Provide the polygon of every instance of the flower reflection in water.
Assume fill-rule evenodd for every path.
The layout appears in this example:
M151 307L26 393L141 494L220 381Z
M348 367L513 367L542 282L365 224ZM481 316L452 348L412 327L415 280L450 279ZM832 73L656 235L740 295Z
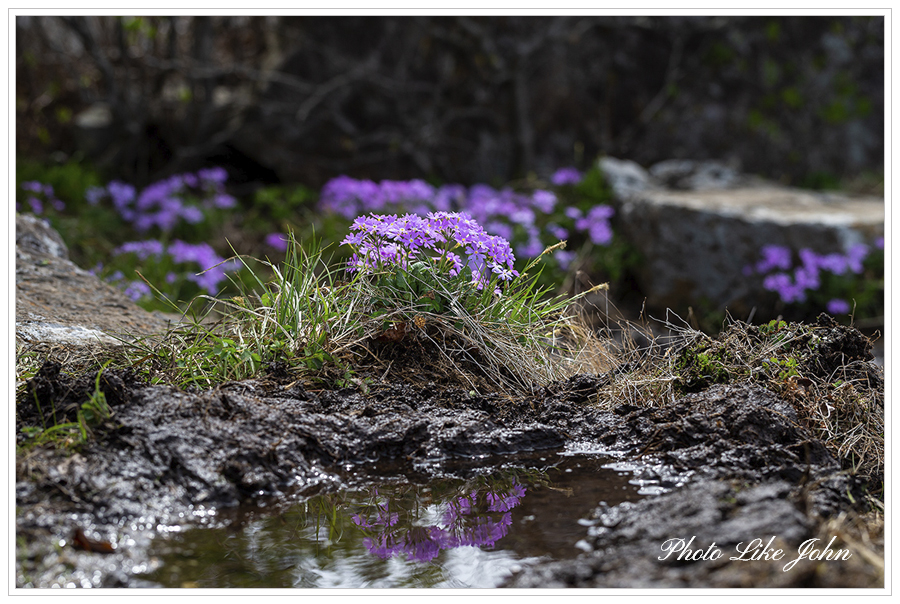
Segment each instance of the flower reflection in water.
M525 488L514 480L510 486L503 490L496 489L474 490L464 495L458 496L441 504L445 508L442 515L440 525L420 526L413 525L415 518L411 517L399 523L400 513L390 511L390 501L373 504L363 511L352 517L354 524L367 534L362 543L369 552L383 559L388 559L403 553L408 561L427 562L435 558L444 550L465 546L489 548L506 535L512 524L511 509L519 505L526 492Z

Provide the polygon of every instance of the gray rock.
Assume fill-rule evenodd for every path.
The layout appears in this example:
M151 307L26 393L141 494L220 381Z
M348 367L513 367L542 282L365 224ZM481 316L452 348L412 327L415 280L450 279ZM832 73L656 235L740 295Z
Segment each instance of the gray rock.
M744 268L758 261L763 245L781 245L796 250L808 248L820 254L846 251L854 243L870 244L884 233L884 199L820 193L747 180L725 169L714 176L710 165L668 162L654 167L654 172L667 182L693 189L677 191L654 187L653 179L640 181L640 186L613 186L617 199L617 226L626 239L637 248L644 260L640 269L639 282L650 308L670 308L682 313L689 306L704 303L714 308L728 308L735 318L743 319L755 307L762 309L772 304L772 296L762 288L762 277L744 274ZM600 167L613 165L607 160ZM710 188L716 182L722 186Z
M649 170L649 174L659 183L669 188L687 190L724 189L736 187L741 181L741 175L735 170L721 162L711 161L676 160L667 160L653 165Z
M649 173L637 163L630 160L624 160L611 157L604 157L599 160L598 165L606 180L612 188L615 195L621 199L626 199L639 192L656 187Z
M63 344L78 346L119 344L139 337L162 334L170 323L139 307L120 291L103 282L99 278L69 261L67 248L62 238L45 220L29 215L16 215L16 288L15 311L17 341L28 345Z

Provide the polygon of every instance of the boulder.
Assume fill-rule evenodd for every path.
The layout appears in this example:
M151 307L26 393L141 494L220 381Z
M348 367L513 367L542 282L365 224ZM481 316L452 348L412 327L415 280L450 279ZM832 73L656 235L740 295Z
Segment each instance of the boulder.
M120 291L112 287L70 261L67 248L62 238L45 220L29 215L16 215L16 294L15 303L16 341L25 344L60 344L80 346L103 344L116 344L164 332L169 324L166 320L139 307Z
M746 273L745 268L757 262L763 245L781 245L796 250L808 248L819 254L845 252L852 245L860 243L870 245L884 234L884 199L818 192L782 186L737 173L732 168L713 162L670 161L659 164L646 171L629 161L624 171L622 161L605 158L599 163L614 191L617 227L643 258L637 279L650 308L684 311L690 306L704 305L708 308L728 309L735 318L746 320L754 308L762 311L771 310L774 301L773 294L762 287L762 276Z

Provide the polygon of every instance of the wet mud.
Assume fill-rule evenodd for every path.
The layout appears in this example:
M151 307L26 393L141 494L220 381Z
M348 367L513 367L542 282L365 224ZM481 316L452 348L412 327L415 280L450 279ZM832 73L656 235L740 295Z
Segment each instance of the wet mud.
M606 412L590 406L591 395L615 373L576 377L543 388L536 396L518 398L429 385L374 384L364 392L355 389L313 390L276 375L195 392L142 384L131 373L114 370L72 378L48 362L31 382L17 409L17 431L49 421L76 421L78 408L100 387L111 409L111 418L92 428L92 439L66 453L49 447L31 447L16 460L17 586L46 587L54 585L109 587L153 585L140 578L153 570L147 547L154 536L184 526L218 526L226 515L213 512L246 504L267 505L273 514L302 497L343 487L350 478L390 475L438 476L446 464L476 467L497 456L570 447L614 453L639 480L659 486L659 493L636 502L596 508L586 523L584 539L591 549L573 561L528 564L507 581L509 587L549 587L864 586L871 586L871 571L854 580L860 555L851 562L804 562L783 573L784 562L729 562L738 543L774 536L783 549L794 552L806 540L819 537L828 519L858 508L864 497L864 482L848 473L804 425L791 405L760 386L717 385L660 408L623 405ZM686 561L659 560L661 543L680 536L706 548L713 541L726 555L719 560Z

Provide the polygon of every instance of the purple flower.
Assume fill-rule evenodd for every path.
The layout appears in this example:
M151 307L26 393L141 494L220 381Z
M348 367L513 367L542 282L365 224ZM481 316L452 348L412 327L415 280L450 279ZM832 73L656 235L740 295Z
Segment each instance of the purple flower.
M576 230L582 231L587 231L592 242L598 245L607 245L612 239L613 234L609 220L615 212L610 206L598 205L590 209L588 214L582 218L576 219L575 224Z
M193 263L199 266L201 272L197 274L188 274L187 279L195 283L211 295L216 295L220 282L226 279L226 272L236 270L237 266L233 263L226 263L207 243L192 244L179 240L175 240L168 247L166 251L176 263Z
M88 203L93 206L98 204L103 198L106 194L106 189L100 187L92 186L87 189L85 193L85 197Z
M520 256L527 258L535 258L541 254L545 248L545 247L538 238L530 238L526 244L518 246L517 251Z
M815 267L811 268L803 266L795 270L794 274L796 286L806 290L814 290L818 289L820 285L819 272Z
M37 181L27 181L21 183L21 188L24 190L39 193L43 193L43 184Z
M564 228L554 223L550 223L546 226L546 230L551 234L551 236L559 240L566 240L569 235L568 231Z
M42 201L35 197L29 197L27 200L30 206L33 213L36 214L42 214L43 210L43 205Z
M233 197L229 195L223 193L219 193L213 198L212 203L213 206L220 209L229 209L235 207L237 204L237 200Z
M757 272L761 273L765 273L773 269L788 270L792 264L790 248L774 245L765 245L761 251L763 258L756 265Z
M564 211L565 215L569 218L573 220L577 220L583 217L582 211L576 207L567 207Z
M502 222L497 221L493 221L485 224L485 230L491 233L502 237L505 239L509 240L513 238L513 227Z
M768 290L778 293L783 302L787 303L796 302L803 302L806 298L804 289L795 284L791 281L790 276L784 273L775 273L766 277L763 282L763 287Z
M227 181L228 175L226 169L219 167L212 167L214 168L202 169L197 172L197 177L202 181L218 184L223 184Z
M557 262L562 270L568 270L572 262L576 259L577 255L576 253L564 250L558 250L553 253L557 261Z
M573 167L559 168L550 178L552 184L557 186L572 185L578 184L582 179L581 173Z
M265 241L267 245L281 252L286 252L288 245L288 241L285 234L278 232L274 232L266 235Z
M855 244L846 252L847 264L851 271L855 274L860 274L863 270L862 261L868 256L869 248L866 244Z
M541 190L535 190L532 195L532 205L545 214L551 214L557 202L557 198L555 194L549 191Z
M157 240L145 240L143 241L127 242L115 249L113 253L116 255L131 253L135 254L139 259L143 260L151 256L159 257L163 254L164 248L163 244Z
M131 281L124 289L124 294L132 300L137 301L145 297L149 297L151 294L151 290L149 286L142 281Z
M829 313L833 315L837 315L846 314L850 312L850 304L846 301L842 299L832 299L827 303L826 308Z
M191 224L196 224L204 220L204 215L202 211L198 208L193 206L187 206L181 209L181 217L187 222Z
M834 253L818 257L818 263L821 268L827 270L832 273L838 275L844 274L848 269L848 265L847 258L841 254Z
M877 249L883 250L884 248L884 237L880 237L875 240L874 245Z
M356 218L350 228L351 232L342 242L355 250L348 267L350 271L396 267L406 268L408 262L428 252L438 254L433 257L449 259L451 276L457 276L463 264L461 258L449 251L451 246L461 246L468 258L466 264L472 273L473 282L482 283L481 271L487 259L491 267L504 265L511 270L515 259L507 240L501 237L490 235L465 213L436 212L428 214L427 219L410 213L403 216L373 214Z

